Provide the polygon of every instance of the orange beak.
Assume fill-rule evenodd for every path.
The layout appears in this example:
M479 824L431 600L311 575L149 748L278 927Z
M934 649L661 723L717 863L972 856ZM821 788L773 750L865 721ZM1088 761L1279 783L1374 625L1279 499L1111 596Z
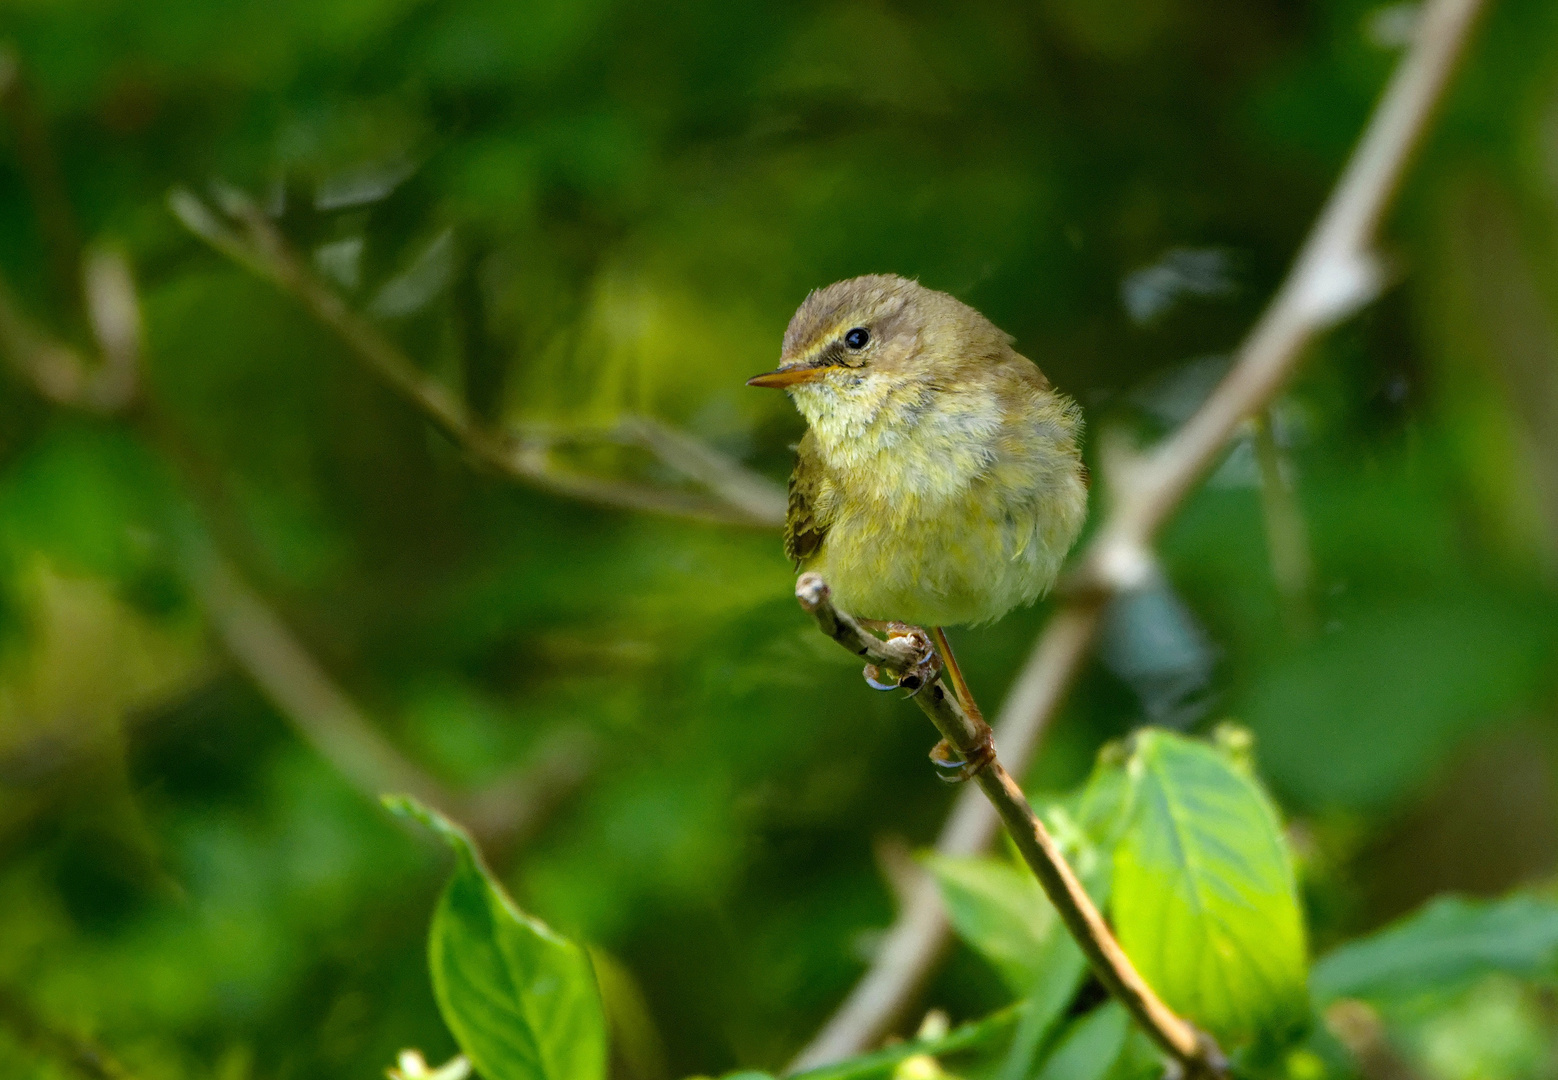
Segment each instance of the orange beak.
M826 371L827 367L794 367L780 369L755 376L747 380L746 385L767 388L784 388L818 378Z

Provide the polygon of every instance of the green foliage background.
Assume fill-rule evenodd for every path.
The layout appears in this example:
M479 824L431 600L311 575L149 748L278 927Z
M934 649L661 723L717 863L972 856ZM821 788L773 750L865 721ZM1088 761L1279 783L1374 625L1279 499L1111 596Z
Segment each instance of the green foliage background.
M85 348L75 243L116 245L133 264L145 313L147 403L136 417L97 417L49 404L7 366L0 377L0 1052L13 1076L72 1075L39 1028L92 1038L145 1080L375 1077L403 1046L453 1053L429 989L423 940L448 864L322 759L228 657L193 580L218 549L406 757L452 788L472 791L564 744L587 756L589 775L496 865L524 908L609 958L618 1073L633 1080L783 1066L849 987L893 905L872 856L881 837L929 843L954 794L929 778L930 730L805 624L774 534L586 506L484 472L367 373L295 301L197 242L166 209L167 190L226 181L255 194L292 242L335 273L345 296L486 418L585 430L649 413L782 480L801 423L784 400L740 385L772 364L786 318L808 289L862 271L912 274L983 309L1085 407L1091 427L1154 437L1182 416L1277 283L1397 57L1402 6L1269 0L677 3L594 0L4 0L0 17L28 102L11 93L0 135L0 270L31 319ZM1148 720L1201 728L1225 714L1246 723L1297 847L1314 954L1373 929L1443 891L1490 895L1548 882L1558 856L1554 715L1558 677L1558 10L1547 0L1497 0L1387 229L1397 285L1320 347L1273 415L1315 562L1308 594L1284 600L1271 575L1253 452L1243 443L1179 515L1163 545L1169 590L1121 610L1025 784L1034 793L1066 791L1086 777L1098 746ZM1551 1075L1550 960L1519 982L1475 982L1402 1043L1430 1077ZM1045 605L959 637L972 683L993 707L1046 616ZM968 1020L1009 1000L993 967L962 949L939 972L925 1000ZM1184 267L1183 248L1212 269L1139 319L1124 304L1144 267ZM678 480L638 451L591 443L569 453L573 467L671 485Z

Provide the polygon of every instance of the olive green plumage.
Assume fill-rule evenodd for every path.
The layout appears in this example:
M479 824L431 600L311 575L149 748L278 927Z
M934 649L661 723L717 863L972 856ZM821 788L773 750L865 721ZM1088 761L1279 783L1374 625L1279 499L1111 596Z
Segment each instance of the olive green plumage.
M1010 338L970 306L899 276L871 275L837 283L808 295L785 332L780 368L751 382L786 388L809 423L790 481L784 551L799 567L823 574L841 607L863 617L936 626L989 621L1049 590L1086 517L1087 486L1079 448L1081 416L1074 402L1054 389L1036 366L1013 350Z

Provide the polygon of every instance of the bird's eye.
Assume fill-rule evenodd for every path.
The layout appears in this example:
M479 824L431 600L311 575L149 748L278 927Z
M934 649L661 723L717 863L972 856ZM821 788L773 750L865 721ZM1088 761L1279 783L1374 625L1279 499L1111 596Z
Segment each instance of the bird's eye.
M853 350L863 349L870 341L870 333L864 328L857 327L849 330L844 339L846 345Z

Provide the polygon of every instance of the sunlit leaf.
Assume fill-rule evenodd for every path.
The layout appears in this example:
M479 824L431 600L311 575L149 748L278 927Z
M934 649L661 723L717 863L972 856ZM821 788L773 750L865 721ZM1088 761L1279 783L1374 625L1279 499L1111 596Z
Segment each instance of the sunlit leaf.
M1126 769L1127 757L1123 744L1117 742L1106 745L1101 751L1089 779L1075 796L1071 816L1093 844L1106 849L1112 848L1128 823L1135 793L1135 784Z
M1382 1001L1409 999L1430 990L1442 994L1496 971L1527 978L1558 975L1558 903L1533 897L1518 896L1498 901L1480 902L1454 897L1437 898L1413 914L1376 933L1333 950L1316 964L1310 980L1314 995L1321 1003L1346 996Z
M455 1038L485 1080L598 1080L605 1075L606 1041L604 1012L591 961L583 948L557 934L539 920L521 911L487 870L469 834L449 820L407 797L386 798L390 810L415 819L437 832L457 854L457 868L435 912L429 938L429 962L440 1011Z
M1119 940L1144 976L1168 1004L1220 1037L1235 1040L1262 1032L1274 1033L1301 1021L1307 1007L1305 984L1305 937L1292 866L1274 806L1253 780L1214 748L1164 731L1146 730L1137 737L1128 768L1136 786L1131 822L1115 852L1112 909Z

